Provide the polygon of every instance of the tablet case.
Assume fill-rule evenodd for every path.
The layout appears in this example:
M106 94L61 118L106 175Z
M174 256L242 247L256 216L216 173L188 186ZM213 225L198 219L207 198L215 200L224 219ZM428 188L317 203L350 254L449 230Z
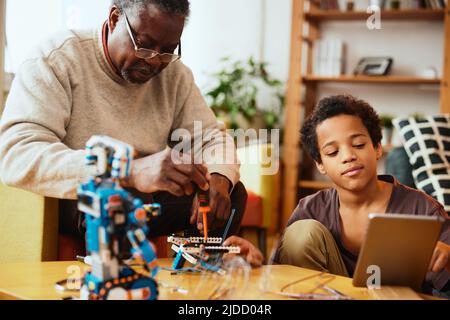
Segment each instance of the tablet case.
M416 290L420 289L429 265L435 246L440 234L443 223L443 218L438 216L426 216L399 214L370 214L367 232L357 262L353 278L353 285L358 287L367 286L367 281L370 276L371 284L375 270L372 266L379 267L379 273L381 281L380 285L401 286L406 286Z

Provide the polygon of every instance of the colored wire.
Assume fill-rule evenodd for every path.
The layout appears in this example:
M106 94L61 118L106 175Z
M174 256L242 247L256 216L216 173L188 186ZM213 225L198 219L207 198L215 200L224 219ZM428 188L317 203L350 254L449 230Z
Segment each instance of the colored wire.
M226 227L222 236L222 243L224 242L227 235L233 219L235 214L235 209L232 209L232 211L229 219L228 220Z

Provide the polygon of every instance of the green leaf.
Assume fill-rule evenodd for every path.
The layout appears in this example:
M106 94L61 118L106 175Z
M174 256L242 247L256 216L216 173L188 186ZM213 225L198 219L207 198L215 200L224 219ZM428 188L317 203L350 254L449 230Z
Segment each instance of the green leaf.
M261 114L267 127L271 128L276 125L280 118L284 108L284 103L285 95L283 91L283 82L270 76L267 69L268 64L263 61L257 63L251 55L246 61L232 61L229 57L225 57L220 60L225 64L222 68L211 75L216 82L209 89L205 95L209 98L208 102L211 106L214 112L226 112L230 118L231 126L237 126L237 117L240 113L251 122L258 114ZM271 109L273 111L266 111L262 112L263 109L267 110L267 107L263 108L258 105L258 97L260 89L266 90L261 87L266 87L268 92L270 92L277 102Z

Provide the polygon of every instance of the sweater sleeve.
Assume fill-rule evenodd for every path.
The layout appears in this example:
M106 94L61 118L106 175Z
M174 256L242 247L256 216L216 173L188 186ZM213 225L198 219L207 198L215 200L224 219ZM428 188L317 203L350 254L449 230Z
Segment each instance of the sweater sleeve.
M66 134L66 128L70 121L71 107L71 92L69 76L63 71L55 72L56 68L50 64L48 60L43 58L26 60L17 74L8 97L4 113L0 122L0 176L3 183L12 186L50 197L72 199L76 199L76 191L79 184L88 177L88 172L84 164L84 150L73 150L69 148L62 142Z
M195 85L192 72L186 68L186 80L188 88L186 97L180 109L175 116L173 121L170 147L176 146L185 148L187 140L191 153L195 153L195 159L196 163L205 163L210 173L218 173L228 178L233 186L239 181L240 176L239 171L240 165L237 157L235 145L232 137L225 132L224 128L220 128L215 116L211 110L207 105L197 86ZM184 138L187 133L189 139ZM176 143L180 141L181 139L182 143Z

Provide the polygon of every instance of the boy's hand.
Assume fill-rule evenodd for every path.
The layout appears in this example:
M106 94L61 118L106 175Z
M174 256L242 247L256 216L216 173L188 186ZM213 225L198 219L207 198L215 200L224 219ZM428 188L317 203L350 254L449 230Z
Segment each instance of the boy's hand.
M450 246L443 242L439 241L438 241L431 259L429 267L429 271L435 272L439 272L445 268L449 273L450 271Z
M223 246L236 246L240 247L240 253L239 255L243 257L253 267L260 267L263 261L263 256L259 249L258 249L250 242L240 237L235 236L231 236L224 241ZM225 256L231 255L230 253Z

